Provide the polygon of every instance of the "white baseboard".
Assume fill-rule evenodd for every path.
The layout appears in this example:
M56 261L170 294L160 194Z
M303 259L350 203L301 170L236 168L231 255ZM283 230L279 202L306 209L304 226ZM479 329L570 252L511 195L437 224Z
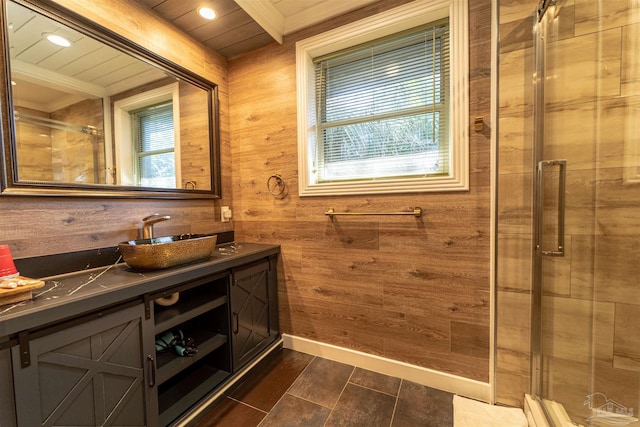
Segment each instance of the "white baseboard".
M365 369L411 381L419 384L493 404L490 384L453 375L370 354L287 334L282 334L283 342L283 347L335 361L352 365Z

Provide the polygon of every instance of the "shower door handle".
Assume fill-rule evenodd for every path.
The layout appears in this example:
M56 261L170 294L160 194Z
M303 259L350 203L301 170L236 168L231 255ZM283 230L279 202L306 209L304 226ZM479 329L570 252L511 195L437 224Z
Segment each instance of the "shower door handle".
M547 256L565 256L564 236L565 222L565 197L566 175L566 160L547 160L538 162L537 177L537 182L539 198L537 206L539 218L541 218L544 211L544 197L543 184L545 167L552 166L559 166L558 189L558 207L557 230L557 247L553 250L546 250L541 247L541 243L543 231L542 224L540 227L540 234L538 237L537 249L541 250L541 254Z

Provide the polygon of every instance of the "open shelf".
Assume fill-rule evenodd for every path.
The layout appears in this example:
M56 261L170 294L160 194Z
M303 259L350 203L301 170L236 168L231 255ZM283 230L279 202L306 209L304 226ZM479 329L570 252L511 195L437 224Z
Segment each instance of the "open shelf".
M160 391L159 395L160 419L160 425L164 426L168 425L183 413L189 409L224 381L230 376L230 372L217 369L210 365L202 363L198 365L187 373L180 376L179 381L174 381L169 388Z
M170 351L157 354L157 378L158 384L162 384L167 380L190 366L196 363L228 342L227 336L219 334L212 335L209 331L209 337L203 340L199 341L202 338L196 335L192 336L196 342L199 351L193 356L181 356L170 350ZM203 331L199 331L204 335Z
M165 296L171 292L179 292L179 298L174 304L167 306L153 303L153 329L156 340L166 334L169 338L181 331L185 339L192 338L198 352L191 356L179 356L173 347L156 353L156 381L158 393L161 426L168 425L212 391L231 375L231 359L228 299L228 277L224 276L213 280L207 278L177 286L171 289L157 293L152 301L159 296Z
M155 313L155 328L156 334L166 331L177 325L223 305L227 303L227 295L216 296L209 301L203 302L202 298L191 297L183 299L181 293L181 298L175 305L165 308L157 307Z

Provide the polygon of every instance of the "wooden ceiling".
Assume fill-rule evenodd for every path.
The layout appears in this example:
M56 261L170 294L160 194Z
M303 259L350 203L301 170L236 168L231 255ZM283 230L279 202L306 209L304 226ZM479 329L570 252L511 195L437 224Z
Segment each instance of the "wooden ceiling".
M274 42L282 43L282 36L373 2L378 0L136 0L147 6L164 19L170 22L190 35L196 40L217 51L228 59ZM198 16L197 9L202 6L208 6L215 10L218 16L214 21L208 21Z
M233 0L209 0L204 2L196 0L137 0L150 7L154 12L184 31L205 45L217 51L224 56L229 58L265 45L274 42L274 38L270 35ZM198 15L197 10L202 4L208 6L216 11L218 17L212 21L207 21Z

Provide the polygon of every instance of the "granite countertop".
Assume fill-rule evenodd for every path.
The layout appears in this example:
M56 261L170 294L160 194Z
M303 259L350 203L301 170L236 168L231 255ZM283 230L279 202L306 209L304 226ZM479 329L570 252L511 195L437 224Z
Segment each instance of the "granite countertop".
M33 291L33 299L13 304L0 306L0 342L5 338L22 331L40 327L89 312L138 298L147 293L154 292L205 276L218 273L237 266L259 260L279 252L281 246L277 245L250 243L236 243L232 245L218 245L211 258L207 261L155 271L135 272L122 262L102 267L42 278L45 282L44 287Z

